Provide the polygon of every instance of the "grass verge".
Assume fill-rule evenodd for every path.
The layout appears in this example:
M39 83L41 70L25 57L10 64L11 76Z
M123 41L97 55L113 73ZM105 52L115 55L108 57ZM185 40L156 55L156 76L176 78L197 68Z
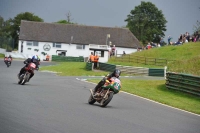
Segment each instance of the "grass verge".
M109 72L94 70L96 71L88 71L85 69L86 65L86 63L84 62L62 62L58 63L58 65L52 66L44 66L39 69L42 70L46 70L56 72L58 72L58 75L63 76L103 76L109 73Z
M0 52L0 58L4 58L4 54L1 54Z

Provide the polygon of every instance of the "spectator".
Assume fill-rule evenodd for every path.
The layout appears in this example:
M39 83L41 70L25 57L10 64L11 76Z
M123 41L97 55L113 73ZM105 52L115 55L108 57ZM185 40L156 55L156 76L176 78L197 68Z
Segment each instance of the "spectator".
M181 42L182 42L183 36L182 34L180 35L178 40Z
M168 45L171 44L171 43L172 38L170 34L168 37Z
M46 56L46 61L49 61L50 57L48 53Z
M112 50L112 54L114 57L115 53L116 48L114 44L111 50Z
M163 46L164 45L164 41L162 37L160 40L160 45Z
M96 51L94 58L94 69L97 69L98 67L98 63L99 57L97 52Z
M174 45L179 45L183 43L181 42L179 38L177 42L176 41Z
M123 51L123 55L126 55L125 51Z
M152 48L157 46L156 45L156 44L152 42L151 43Z
M94 63L94 55L92 51L91 54L89 57L88 62Z
M146 47L147 49L151 49L152 48L149 42Z

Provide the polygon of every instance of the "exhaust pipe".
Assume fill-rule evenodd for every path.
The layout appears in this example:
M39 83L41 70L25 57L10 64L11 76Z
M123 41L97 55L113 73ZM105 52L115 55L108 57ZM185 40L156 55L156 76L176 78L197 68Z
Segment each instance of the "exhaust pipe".
M94 94L92 89L90 89L91 94L94 99Z

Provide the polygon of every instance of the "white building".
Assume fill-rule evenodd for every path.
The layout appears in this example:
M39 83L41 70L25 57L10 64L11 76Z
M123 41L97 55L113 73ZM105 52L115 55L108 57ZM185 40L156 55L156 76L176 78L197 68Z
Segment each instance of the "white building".
M98 52L100 57L99 62L107 62L109 57L109 46L111 43L116 46L116 54L123 54L123 51L125 51L127 55L138 50L136 49L142 47L139 42L137 38L126 28L115 28L107 27L87 26L71 24L67 24L47 23L41 22L25 21L21 20L20 31L18 47L18 52L22 54L28 55L32 55L36 54L40 56L43 60L45 57L44 52L50 55L60 55L76 57L82 56L88 58L91 52Z

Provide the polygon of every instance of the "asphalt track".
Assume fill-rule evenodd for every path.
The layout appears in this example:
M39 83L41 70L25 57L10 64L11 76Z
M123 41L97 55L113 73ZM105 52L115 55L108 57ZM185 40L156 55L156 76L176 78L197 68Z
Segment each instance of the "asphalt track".
M200 116L194 114L169 107L132 95L124 93L123 92L116 95L106 108L101 108L98 104L90 105L87 102L88 98L90 94L89 89L93 88L96 85L80 80L88 77L71 77L57 76L56 74L52 73L36 71L32 80L23 86L17 84L17 74L23 65L22 61L13 61L12 66L8 68L0 58L0 133L200 133ZM51 63L42 62L42 65L50 65Z

